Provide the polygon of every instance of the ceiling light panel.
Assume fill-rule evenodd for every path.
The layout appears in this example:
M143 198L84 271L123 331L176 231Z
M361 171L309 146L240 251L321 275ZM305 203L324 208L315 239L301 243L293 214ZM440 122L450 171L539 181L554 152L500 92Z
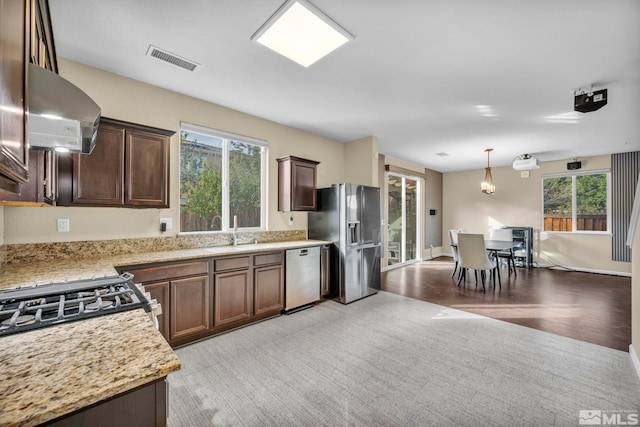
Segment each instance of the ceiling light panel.
M354 38L351 34L318 9L305 0L287 0L251 38L253 40L305 67L309 66L336 49Z

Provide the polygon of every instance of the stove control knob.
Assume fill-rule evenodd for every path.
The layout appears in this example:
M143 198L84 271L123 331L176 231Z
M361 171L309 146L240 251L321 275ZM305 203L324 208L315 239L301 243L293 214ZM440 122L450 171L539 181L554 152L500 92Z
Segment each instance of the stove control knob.
M154 300L150 300L150 304L152 313L156 316L158 316L162 314L162 308L161 304L157 303L157 300L153 299Z

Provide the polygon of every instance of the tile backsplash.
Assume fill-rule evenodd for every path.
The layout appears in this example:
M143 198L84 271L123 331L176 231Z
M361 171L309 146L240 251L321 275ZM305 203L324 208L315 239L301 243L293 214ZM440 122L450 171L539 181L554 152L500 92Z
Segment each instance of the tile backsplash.
M187 234L170 237L144 238L59 242L1 245L0 250L0 263L11 263L45 261L60 259L85 258L99 257L103 255L112 255L167 251L185 249L219 246L226 246L232 244L231 233L217 233L213 234ZM285 241L307 240L307 230L286 230L277 231L237 232L238 243L267 243Z

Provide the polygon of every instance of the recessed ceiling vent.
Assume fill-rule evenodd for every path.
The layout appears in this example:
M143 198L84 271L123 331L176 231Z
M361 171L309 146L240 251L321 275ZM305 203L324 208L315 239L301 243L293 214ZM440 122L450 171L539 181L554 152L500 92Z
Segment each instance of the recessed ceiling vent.
M200 64L169 52L152 45L150 45L147 52L147 56L150 56L180 67L190 71L194 71Z

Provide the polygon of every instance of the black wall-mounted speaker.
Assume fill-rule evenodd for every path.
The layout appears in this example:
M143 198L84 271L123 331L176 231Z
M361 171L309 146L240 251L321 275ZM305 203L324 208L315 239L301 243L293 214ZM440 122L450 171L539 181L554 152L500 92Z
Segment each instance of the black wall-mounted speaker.
M567 163L567 170L577 170L581 168L581 162L579 161L574 161L576 162L571 162Z

